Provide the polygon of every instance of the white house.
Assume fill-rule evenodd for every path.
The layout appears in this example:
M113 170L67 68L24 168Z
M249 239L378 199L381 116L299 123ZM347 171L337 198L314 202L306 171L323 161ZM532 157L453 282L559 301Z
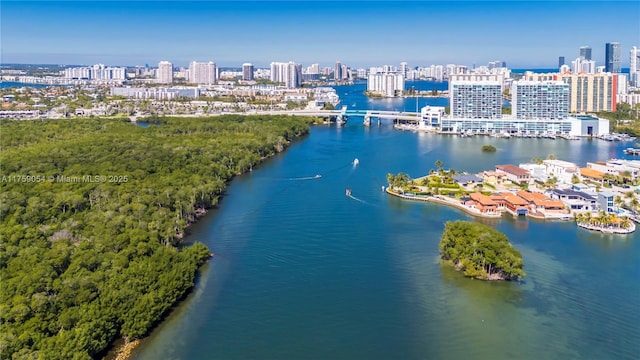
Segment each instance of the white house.
M546 168L546 172L549 177L555 177L559 183L571 184L575 175L580 180L580 168L576 164L569 162L561 160L543 160L543 164Z

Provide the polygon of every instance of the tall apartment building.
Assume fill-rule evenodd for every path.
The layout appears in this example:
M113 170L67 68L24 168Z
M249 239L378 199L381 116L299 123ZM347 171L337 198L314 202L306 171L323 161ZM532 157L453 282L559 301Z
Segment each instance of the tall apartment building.
M173 82L173 66L171 62L167 61L160 61L158 65L158 69L157 71L156 78L158 83L167 83L169 84Z
M245 81L250 81L254 80L254 65L250 63L244 63L242 66L242 79Z
M640 48L633 46L630 51L630 82L632 86L636 87L640 87Z
M334 72L334 78L335 80L339 80L342 79L343 76L342 71L342 65L340 61L337 61L335 65Z
M512 100L512 114L517 119L539 119L550 120L567 119L569 111L569 98L570 90L569 85L561 81L530 81L522 80L513 82L511 90Z
M502 83L497 81L471 81L457 80L450 83L450 100L451 114L453 118L472 119L500 119L502 116Z
M592 74L596 72L596 65L595 61L591 60L587 60L581 57L578 58L571 62L572 66L571 68L573 73L583 73Z
M102 80L126 80L126 68L122 67L107 67L103 64L96 64L90 67L85 67L67 68L64 72L64 77L70 79Z
M215 63L211 62L200 62L192 61L189 66L189 83L198 84L215 84L217 81L217 67Z
M559 68L563 66L564 64L565 66L565 57L563 56L559 56L558 61L558 66Z
M409 71L409 67L407 62L401 62L400 65L400 72L404 77L406 80Z
M284 62L271 62L271 81L279 83L283 83L286 87L291 88L300 87L302 80L302 69L301 65L291 62L286 63Z
M605 50L605 71L613 73L621 73L621 49L620 44L616 42L606 43Z
M592 60L592 48L588 46L583 46L579 48L579 57L584 59L585 60Z
M372 69L367 79L367 91L376 94L387 97L393 97L401 95L405 85L405 80L403 75L399 73L376 72L376 71Z
M527 72L522 79L533 81L538 81L559 80L569 85L569 111L572 113L578 113L608 111L615 111L616 107L618 87L618 75L609 73L589 74L583 74L567 73L559 74L555 73L547 74L543 74Z

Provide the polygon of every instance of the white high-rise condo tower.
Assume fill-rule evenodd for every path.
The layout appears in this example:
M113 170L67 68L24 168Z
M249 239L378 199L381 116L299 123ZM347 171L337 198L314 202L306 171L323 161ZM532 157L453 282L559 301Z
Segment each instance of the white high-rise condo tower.
M171 62L165 61L160 61L158 65L158 69L156 78L158 83L165 83L169 84L173 82L173 66Z

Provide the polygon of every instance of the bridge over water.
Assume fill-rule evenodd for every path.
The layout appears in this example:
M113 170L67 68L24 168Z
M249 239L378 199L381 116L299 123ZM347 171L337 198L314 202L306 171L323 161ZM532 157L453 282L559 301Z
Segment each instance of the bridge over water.
M339 125L343 125L349 118L363 118L363 125L370 126L372 119L376 119L379 126L382 119L389 119L399 123L410 123L417 124L421 118L420 113L412 112L385 111L381 110L367 110L349 109L344 105L341 109L331 110L316 110L312 109L294 110L274 110L251 112L251 114L284 115L306 116L324 118L330 121L334 121Z

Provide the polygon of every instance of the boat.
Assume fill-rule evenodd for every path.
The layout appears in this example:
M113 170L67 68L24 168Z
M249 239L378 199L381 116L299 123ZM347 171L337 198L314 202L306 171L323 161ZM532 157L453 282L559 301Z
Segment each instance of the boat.
M350 188L347 188L346 191L346 196L351 196L351 192Z
M623 153L627 155L634 155L636 156L640 155L640 148L627 148L623 150Z
M357 158L353 160L353 165L356 166L359 164L359 159Z

